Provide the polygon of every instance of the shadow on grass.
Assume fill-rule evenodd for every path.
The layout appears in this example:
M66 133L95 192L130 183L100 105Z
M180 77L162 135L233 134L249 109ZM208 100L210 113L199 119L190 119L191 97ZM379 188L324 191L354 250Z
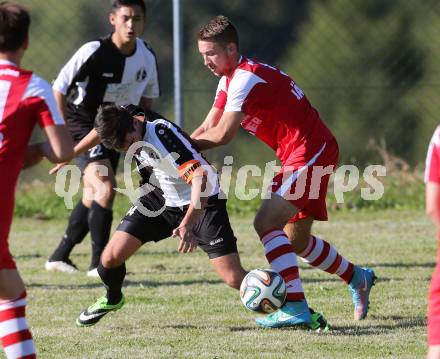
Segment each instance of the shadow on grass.
M332 326L331 330L329 334L337 336L348 336L371 335L375 335L382 334L393 331L399 329L413 329L422 327L426 327L426 317L409 317L395 316L385 317L371 316L370 320L371 319L378 320L383 320L388 322L388 324L379 324L368 326L358 326L354 327L348 326Z
M360 264L358 263L356 264L362 267L368 267L373 268L373 269L382 267L383 268L433 268L436 266L436 262L415 263L401 262L398 262L394 263L372 263ZM320 270L305 264L300 263L300 269L301 271L316 270Z
M175 325L169 325L161 326L161 328L166 329L202 329L201 327L193 325L187 324L177 324Z
M35 288L47 290L75 290L84 289L103 288L103 284L101 283L95 283L73 284L55 284L35 283L27 283L25 288Z
M224 283L220 280L214 280L201 279L197 280L168 281L137 281L125 280L122 288L133 287L139 287L152 288L164 286L178 286L185 285L183 286L198 284L219 284ZM67 284L53 284L33 283L29 283L25 286L28 288L35 288L53 290L57 289L68 290L89 289L98 288L103 288L104 284L99 282L95 283Z
M426 318L422 317L415 317L413 318L409 317L395 316L385 317L371 316L371 319L378 320L391 321L394 323L384 324L378 324L362 326L331 326L331 330L328 332L319 334L319 335L342 336L363 336L385 334L388 332L392 332L398 329L413 329L421 327L426 327ZM237 326L229 327L229 331L234 332L238 332L262 330L305 330L299 327L283 328L272 329L268 328L263 328L256 326Z
M40 254L25 254L21 255L14 255L14 260L20 261L21 260L26 260L40 258L44 257Z
M341 279L336 276L331 276L333 277L321 278L301 278L302 283L324 283L339 283L342 285L346 285L341 280ZM384 282L389 282L393 281L394 282L407 280L404 278L394 278L384 277L380 276L380 272L378 277L377 282L381 283Z
M434 269L437 263L433 262L417 263L398 262L396 263L377 263L369 265L365 265L374 268L378 267L393 268L430 268Z
M224 282L220 280L199 279L195 280L191 280L171 281L147 281L149 280L142 281L138 281L124 280L124 287L137 287L141 286L148 287L173 286L187 285L202 284L221 284Z
M162 250L151 250L152 247L143 247L134 254L133 257L149 257L149 256L153 257L160 256L165 258L168 257L172 258L180 256L182 256L182 254L177 251L177 242L176 244L176 250L170 250L166 249ZM76 253L76 251L72 257L72 258L79 257L83 258L86 257L86 258L90 257L90 253L88 252L80 252Z

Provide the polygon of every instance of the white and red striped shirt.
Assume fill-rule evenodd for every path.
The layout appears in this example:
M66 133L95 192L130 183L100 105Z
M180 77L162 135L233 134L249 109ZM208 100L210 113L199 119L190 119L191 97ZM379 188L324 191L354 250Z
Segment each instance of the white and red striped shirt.
M241 124L244 129L264 142L273 149L283 164L289 163L293 157L295 160L309 158L321 148L324 143L334 139L333 135L320 118L318 112L313 108L301 89L297 85L287 74L271 66L242 57L233 73L230 77L223 76L219 82L213 107L221 109L225 112L243 112L246 116Z
M58 111L55 102L50 85L43 79L29 71L19 68L9 61L0 60L0 173L4 173L7 169L9 181L16 180L23 164L23 160L30 137L36 123L43 127L54 125L64 125L64 121Z
M436 129L431 139L429 146L426 160L425 177L425 182L433 182L440 183L440 124Z

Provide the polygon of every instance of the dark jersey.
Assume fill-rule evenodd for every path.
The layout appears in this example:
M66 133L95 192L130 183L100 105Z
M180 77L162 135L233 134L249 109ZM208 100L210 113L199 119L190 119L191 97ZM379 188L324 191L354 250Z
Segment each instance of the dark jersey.
M138 104L141 97L152 98L157 98L160 94L156 57L153 51L146 42L138 38L136 42L136 48L132 54L128 56L122 54L111 40L111 35L104 38L84 44L72 57L62 69L52 87L67 97L66 121L75 140L79 140L87 134L93 127L94 120L98 107L104 103L114 103L120 105L129 103Z

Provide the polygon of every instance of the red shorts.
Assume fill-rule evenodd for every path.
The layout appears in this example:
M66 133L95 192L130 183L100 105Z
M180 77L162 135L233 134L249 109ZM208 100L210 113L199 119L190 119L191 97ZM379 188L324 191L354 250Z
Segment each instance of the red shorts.
M15 269L16 267L15 263L11 254L9 250L8 238L13 216L14 202L14 196L15 186L12 190L8 191L8 188L0 188L1 191L0 196L0 263L0 269Z
M428 310L428 343L430 346L435 345L440 345L440 263L438 262L434 272L432 278L429 291Z
M296 215L289 220L289 224L303 218L312 217L316 220L327 220L326 196L329 178L335 169L339 156L339 148L335 139L325 143L317 150L304 156L298 156L298 158L289 159L289 163L284 164L278 174L274 177L271 192L281 196L293 204L299 211Z

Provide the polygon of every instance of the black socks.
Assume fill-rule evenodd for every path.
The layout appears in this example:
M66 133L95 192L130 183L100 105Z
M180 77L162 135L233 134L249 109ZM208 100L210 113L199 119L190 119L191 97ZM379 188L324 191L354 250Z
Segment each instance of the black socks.
M122 284L126 274L126 267L124 262L120 267L110 268L105 268L100 261L97 269L100 276L107 290L107 303L112 305L116 304L121 300L122 296Z
M81 243L84 238L87 234L89 230L88 218L89 214L89 208L84 205L81 200L80 200L75 207L72 212L69 219L68 226L64 235L63 236L61 241L58 246L50 257L48 261L67 261L71 252L75 245Z
M101 254L109 240L110 233L113 216L112 210L100 206L97 202L93 201L90 209L88 215L88 227L89 225L92 241L92 256L90 265L90 269L98 268L99 263Z
M98 267L101 255L109 239L113 215L112 210L100 206L97 202L93 201L90 209L83 204L80 200L73 210L70 216L68 226L64 235L58 246L50 257L48 261L67 261L71 252L76 244L80 244L90 230L92 242L92 255L89 269L93 269Z

